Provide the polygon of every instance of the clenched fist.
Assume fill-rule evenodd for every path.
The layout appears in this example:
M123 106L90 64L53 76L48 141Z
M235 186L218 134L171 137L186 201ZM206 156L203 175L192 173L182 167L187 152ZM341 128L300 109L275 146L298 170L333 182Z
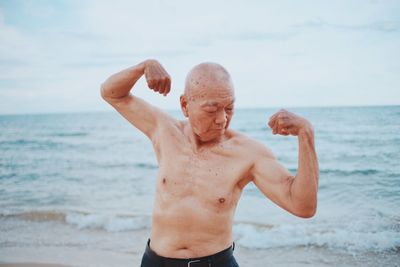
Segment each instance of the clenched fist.
M165 96L170 92L171 84L171 79L169 75L163 67L158 61L154 60L146 60L144 63L144 74L149 88L156 92L157 92L164 95Z
M284 109L282 109L270 117L268 124L272 130L273 134L278 134L286 136L289 135L298 136L300 131L305 130L312 130L312 126L310 122L304 118L300 116L288 111Z

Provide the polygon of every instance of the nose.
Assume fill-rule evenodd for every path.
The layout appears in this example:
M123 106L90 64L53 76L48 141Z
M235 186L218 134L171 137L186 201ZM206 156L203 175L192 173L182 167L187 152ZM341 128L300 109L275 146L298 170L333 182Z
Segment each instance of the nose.
M227 120L225 111L224 110L222 111L217 113L216 120L215 118L215 123L221 125L219 124L224 125Z

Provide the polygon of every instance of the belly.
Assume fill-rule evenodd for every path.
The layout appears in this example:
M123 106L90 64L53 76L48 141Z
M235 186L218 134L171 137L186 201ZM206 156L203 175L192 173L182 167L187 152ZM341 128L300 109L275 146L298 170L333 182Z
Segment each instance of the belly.
M171 164L161 165L157 181L155 205L154 204L151 240L151 248L164 257L185 258L199 257L209 255L225 249L232 244L232 226L235 209L242 190L237 186L238 174L221 169L223 164L216 164L216 166L190 166L190 164ZM169 165L168 169L162 168Z
M151 246L158 254L166 257L183 258L199 257L209 255L222 250L230 246L232 242L232 229L234 208L224 209L214 207L210 207L208 203L204 203L194 196L189 196L179 199L171 200L171 202L157 201L163 196L157 196L153 214L153 220L151 238L152 241Z

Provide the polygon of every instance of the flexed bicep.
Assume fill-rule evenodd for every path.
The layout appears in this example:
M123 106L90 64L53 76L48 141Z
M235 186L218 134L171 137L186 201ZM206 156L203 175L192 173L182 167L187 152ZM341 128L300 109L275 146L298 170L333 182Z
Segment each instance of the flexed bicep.
M136 96L129 94L129 95L117 101L113 102L111 100L110 104L127 120L134 126L142 132L151 140L153 140L155 135L160 127L160 124L166 123L170 120L175 120L163 111L157 107L150 104L144 100Z
M253 181L256 186L263 194L277 205L291 213L293 213L293 206L290 193L291 188L294 178L291 174L285 167L280 164L270 151L265 150L261 154L255 161L252 167L251 172L252 177Z
M169 75L158 61L154 60L147 60L130 68L121 71L109 77L101 86L101 96L111 105L125 118L133 125L152 140L160 128L160 125L175 120L157 107L136 96L132 95L130 92L140 77L145 76L149 88L165 96L169 93L171 86L171 80Z

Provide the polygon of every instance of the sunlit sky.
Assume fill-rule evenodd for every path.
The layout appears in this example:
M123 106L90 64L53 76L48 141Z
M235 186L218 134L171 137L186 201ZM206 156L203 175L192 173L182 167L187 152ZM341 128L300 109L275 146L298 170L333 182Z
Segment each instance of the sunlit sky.
M232 75L236 90L236 107L248 108L267 107L389 105L400 104L400 1L242 1L183 1L166 0L124 1L10 1L0 0L0 114L27 113L105 111L112 109L100 98L99 85L111 74L150 58L158 59L172 76L172 91L166 98L148 89L142 78L133 93L164 109L179 109L179 97L182 92L185 76L191 67L201 62L210 61L221 63Z

